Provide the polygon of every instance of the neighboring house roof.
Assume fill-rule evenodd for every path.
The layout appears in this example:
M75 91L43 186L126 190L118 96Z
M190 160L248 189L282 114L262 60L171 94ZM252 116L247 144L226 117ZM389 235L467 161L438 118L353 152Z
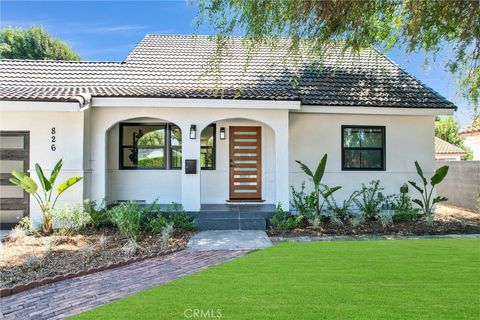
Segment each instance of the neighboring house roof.
M61 101L78 100L78 96L109 97L160 97L183 98L229 98L275 100L300 100L302 104L332 106L354 106L428 108L455 108L454 104L424 85L376 50L368 49L358 53L347 52L342 56L338 47L328 49L320 65L311 58L301 56L297 65L289 55L286 42L273 49L263 47L252 53L248 67L245 72L245 62L249 54L240 37L229 38L228 54L223 59L220 73L208 72L216 46L214 39L204 36L148 35L133 49L124 62L89 62L10 60L0 60L0 100L52 100Z
M478 116L470 123L465 127L458 132L461 134L465 134L469 133L480 132L480 116Z
M462 154L462 155L467 153L466 151L460 148L455 145L448 142L437 137L435 137L435 153L438 154Z

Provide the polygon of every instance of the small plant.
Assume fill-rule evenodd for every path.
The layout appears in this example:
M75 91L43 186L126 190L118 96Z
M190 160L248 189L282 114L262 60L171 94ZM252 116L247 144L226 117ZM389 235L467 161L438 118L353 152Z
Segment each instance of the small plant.
M30 217L24 217L19 221L18 226L19 226L27 232L27 235L39 235L38 231L37 230L34 226L32 221Z
M6 238L7 241L12 242L16 242L20 243L23 242L28 235L27 231L20 225L16 225L15 227L10 230Z
M131 238L130 237L125 245L124 244L123 250L125 254L127 257L131 257L135 256L140 249L140 247L138 243L135 239Z
M344 219L349 217L352 213L352 208L355 201L360 195L362 193L359 191L354 191L352 194L339 205L333 195L329 197L326 201L328 210L333 215L341 219L343 218Z
M414 221L419 219L420 215L419 216L420 210L416 208L413 208L412 201L408 193L409 189L407 184L405 184L400 187L400 194L395 198L393 208L395 210L395 214L393 217L393 221L398 222L409 222Z
M53 241L48 241L48 242L44 244L43 248L44 254L44 256L47 256L53 251L54 245Z
M37 256L35 255L28 255L25 259L25 265L27 269L27 270L31 271L36 270L42 267L43 263L43 260Z
M362 188L360 192L361 199L356 198L353 200L359 209L368 217L375 217L380 211L381 206L385 199L385 198L381 192L384 188L380 186L380 180L375 180L370 182L369 187L362 183Z
M330 188L324 185L323 190L322 187L321 181L325 172L326 165L327 161L327 153L322 158L317 167L315 173L303 163L297 160L296 161L300 166L302 170L306 175L310 177L312 181L314 186L315 206L315 215L320 217L322 213L322 208L325 202L325 200L335 192L341 188L341 186L337 186ZM322 203L320 199L322 197L323 201Z
M79 248L78 252L86 264L87 263L91 261L95 253L95 252L90 246L86 245Z
M463 217L458 220L460 224L462 229L465 229L467 227L468 223L467 219Z
M169 223L165 225L161 231L161 239L163 243L167 243L169 239L171 239L172 236L174 232L174 227L172 223Z
M99 238L99 244L100 248L105 249L106 249L108 241L109 241L109 237L104 235L103 233Z
M365 217L363 213L361 212L350 214L349 221L353 228L355 228L359 226L361 224L365 222Z
M418 174L422 181L423 186L419 187L414 181L408 181L421 195L422 199L417 199L411 200L415 203L423 210L424 215L428 216L433 215L433 211L436 204L438 203L447 201L448 199L445 197L438 196L432 199L433 192L436 185L443 181L446 176L448 172L449 166L443 166L437 169L434 174L431 178L429 184L424 176L423 171L418 162L415 160L415 166Z
M292 198L291 205L295 208L299 215L307 218L311 218L315 215L316 209L316 199L314 191L306 195L305 188L305 181L303 181L301 185L300 191L296 191L296 189L291 185L292 194Z
M168 221L173 224L175 232L182 233L196 230L195 229L195 224L193 216L186 213L181 205L176 203L172 203L172 206L167 209L168 215Z
M11 173L13 177L8 181L20 187L32 196L38 203L42 211L43 220L42 229L44 233L49 234L53 232L52 217L52 213L59 197L62 193L82 179L80 176L75 176L68 179L57 187L56 191L57 195L53 196L54 185L64 163L64 159L60 159L55 165L49 178L47 179L42 169L39 164L35 164L35 169L42 188L42 195L38 193L38 186L36 182L25 173L20 171L14 170Z
M109 210L109 214L111 217L112 222L116 225L122 235L130 239L136 241L141 229L141 225L142 215L144 211L137 203L130 202L128 203L122 203L114 207Z
M385 228L393 223L393 219L394 211L392 210L381 210L377 215L378 218L382 226L383 227Z
M158 213L157 217L154 218L149 221L148 226L149 231L150 231L154 234L160 234L167 225L167 220L160 211Z
M428 226L433 227L434 225L434 218L433 214L429 214L431 215L426 215L425 217L425 221Z
M52 214L52 218L53 226L58 229L59 234L64 236L68 236L84 228L91 222L91 218L89 214L84 211L84 207L82 205L72 206L67 206L60 208L55 209Z
M282 231L294 229L298 224L298 221L289 214L283 210L281 203L277 203L276 210L274 214L270 219L270 222L272 229L277 230L282 230Z
M108 211L106 208L106 201L104 198L98 206L96 202L89 199L84 200L84 209L89 215L91 219L91 225L95 228L99 228L103 226L108 226L112 223L110 219Z

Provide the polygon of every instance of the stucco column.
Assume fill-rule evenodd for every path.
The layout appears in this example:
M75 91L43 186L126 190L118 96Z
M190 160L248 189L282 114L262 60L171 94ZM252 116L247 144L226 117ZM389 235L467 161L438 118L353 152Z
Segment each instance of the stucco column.
M276 198L276 204L280 202L285 210L289 210L289 133L288 112L287 110L283 116L282 114L282 120L275 127L275 139L276 143L275 148L275 160L276 168L275 170L276 174L275 178Z
M99 205L106 196L106 150L106 128L96 128L96 126L92 126L91 153L91 168L92 172L91 181L91 198Z
M195 139L190 139L190 124L181 125L182 133L182 175L182 204L185 211L196 211L200 210L201 189L200 186L201 181L200 176L200 133L198 124L197 126L197 134ZM197 160L197 169L195 174L186 174L185 172L186 166L184 161L188 159Z

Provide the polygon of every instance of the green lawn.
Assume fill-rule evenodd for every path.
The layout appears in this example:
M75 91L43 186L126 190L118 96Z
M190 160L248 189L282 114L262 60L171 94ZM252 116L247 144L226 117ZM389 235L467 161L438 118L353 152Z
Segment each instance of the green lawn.
M299 243L284 243L246 256L210 269L140 293L80 315L76 319L188 319L184 314L185 309L221 310L222 318L227 319L480 319L480 239L431 239L433 240L350 241ZM192 313L187 310L187 317Z

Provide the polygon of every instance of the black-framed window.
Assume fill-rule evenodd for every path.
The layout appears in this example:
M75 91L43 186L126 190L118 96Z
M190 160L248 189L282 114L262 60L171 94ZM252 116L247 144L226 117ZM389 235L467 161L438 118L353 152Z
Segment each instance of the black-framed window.
M200 138L200 165L201 169L206 170L215 170L216 150L216 128L215 124L207 126L201 133Z
M169 147L170 153L169 152L170 159L170 169L182 169L182 135L181 130L177 125L170 124L168 132L169 134L169 143L170 149Z
M344 125L342 128L342 170L376 170L381 171L385 170L385 126L356 126Z
M161 124L124 123L120 124L120 169L166 169L166 124Z

